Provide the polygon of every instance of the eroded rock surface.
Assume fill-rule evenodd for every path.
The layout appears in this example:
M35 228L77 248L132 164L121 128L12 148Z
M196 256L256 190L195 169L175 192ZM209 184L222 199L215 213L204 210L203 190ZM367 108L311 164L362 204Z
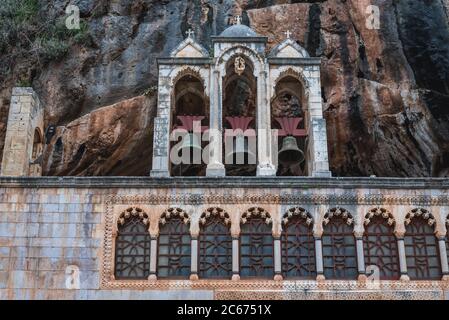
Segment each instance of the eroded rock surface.
M0 152L2 148L11 89L26 72L45 106L46 125L58 126L56 134L46 148L44 175L147 175L150 167L152 122L156 100L139 96L146 90L157 85L157 57L167 55L184 37L189 26L195 30L198 39L206 48L210 47L209 37L223 31L233 15L242 14L244 23L249 24L258 32L269 37L269 45L274 46L285 37L284 32L290 28L294 38L314 56L322 57L322 75L323 97L328 133L331 169L335 175L346 176L370 175L387 176L444 176L449 174L449 50L448 1L345 0L312 1L200 0L191 1L177 0L165 1L138 0L94 1L82 0L72 1L52 0L45 14L62 16L67 3L80 5L82 16L88 23L92 43L74 45L65 57L37 69L26 55L10 61L11 71L0 86ZM381 10L381 25L379 30L370 30L366 26L368 4L378 4Z

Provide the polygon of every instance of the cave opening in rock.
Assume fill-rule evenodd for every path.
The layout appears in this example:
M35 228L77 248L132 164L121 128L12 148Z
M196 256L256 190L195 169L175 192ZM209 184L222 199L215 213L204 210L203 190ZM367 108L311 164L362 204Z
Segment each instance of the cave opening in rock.
M193 133L192 126L193 122L199 122L202 127L207 126L209 117L208 113L209 107L209 102L205 92L204 84L201 77L193 71L188 71L184 74L180 75L175 82L173 95L172 120L171 129L184 128L189 132L188 136L184 140L185 142L178 151L178 156L182 158L182 152L187 152L189 160L178 164L171 164L171 176L204 176L206 171L206 164L202 161L201 156L202 149L206 146L203 141L200 133ZM181 139L171 142L171 148L180 143ZM194 155L199 156L200 161L194 160Z
M257 145L255 129L257 90L257 79L254 75L254 66L248 58L242 55L237 55L230 59L226 67L226 75L223 80L223 126L225 134L223 141L224 145L225 167L227 176L256 176L257 161ZM243 133L243 137L237 136Z
M303 86L298 77L292 74L284 74L277 82L275 88L275 93L271 101L271 117L272 129L276 129L285 131L285 135L279 136L278 143L278 165L277 176L307 176L307 139L306 135L307 113L307 101ZM292 129L300 129L295 131Z

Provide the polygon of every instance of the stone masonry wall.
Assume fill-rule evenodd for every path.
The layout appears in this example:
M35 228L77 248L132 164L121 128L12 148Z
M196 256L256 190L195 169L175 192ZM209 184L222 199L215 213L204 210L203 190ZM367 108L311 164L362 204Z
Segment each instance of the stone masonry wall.
M106 203L111 196L122 197L140 204L150 207L154 197L172 196L178 199L199 195L206 196L211 195L233 197L259 195L264 202L265 196L288 194L299 196L322 195L346 195L346 199L356 196L385 194L397 200L382 200L390 211L404 211L393 203L401 198L411 202L407 207L419 206L412 202L421 200L422 207L434 213L439 226L449 214L447 189L423 188L408 190L369 188L347 188L344 181L340 182L342 187L334 187L316 189L312 187L304 188L306 184L313 185L313 180L303 180L301 188L280 187L283 181L278 182L279 187L267 188L263 186L241 189L231 189L235 182L210 184L210 188L175 187L168 179L149 183L147 187L131 184L132 178L117 180L101 180L50 178L0 178L0 300L7 299L161 299L265 298L288 299L326 298L333 299L352 298L447 299L449 295L448 285L443 280L424 286L410 284L410 288L421 288L420 290L404 289L382 291L344 290L316 290L315 295L301 290L276 290L269 294L263 291L249 293L244 290L218 290L221 288L178 289L143 289L124 286L120 289L105 289L101 283L105 218L107 207ZM70 290L66 288L66 268L71 265L79 266L80 273L80 290ZM316 206L311 202L304 205L309 212L317 208L313 215L322 214L334 204ZM285 206L265 204L261 206L270 207L275 221L280 218ZM193 221L200 212L195 212L195 205L188 205ZM348 204L351 200L345 200L350 211L358 211L360 206ZM252 205L239 203L235 208L242 208ZM117 183L125 185L129 182L130 187L116 187ZM201 208L205 205L201 199L197 200ZM362 211L369 207L376 207L372 204L364 206ZM152 186L156 183L160 184L159 189ZM430 201L428 206L423 201Z

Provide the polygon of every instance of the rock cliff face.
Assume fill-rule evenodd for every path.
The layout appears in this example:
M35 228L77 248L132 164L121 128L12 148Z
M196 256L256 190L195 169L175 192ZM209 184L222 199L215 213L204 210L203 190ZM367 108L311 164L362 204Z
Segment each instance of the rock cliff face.
M210 47L209 37L225 29L233 15L243 14L243 22L250 25L259 33L269 37L269 45L273 46L282 40L287 29L291 30L294 38L314 56L322 57L322 75L323 97L328 133L331 169L337 176L449 176L449 1L387 0L270 1L244 0L156 0L72 1L39 1L41 16L61 17L68 3L80 6L82 18L87 22L89 42L73 44L63 58L44 64L38 64L29 55L10 56L17 48L11 45L3 54L2 63L9 63L9 72L2 75L0 90L0 152L3 144L11 88L25 76L36 90L45 106L46 126L54 125L58 128L46 146L44 175L147 175L151 165L152 123L156 102L151 90L147 96L141 95L157 84L157 57L167 55L184 37L189 26L195 30L198 39L206 48ZM368 15L366 9L371 3L380 6L380 28L372 30L366 27Z

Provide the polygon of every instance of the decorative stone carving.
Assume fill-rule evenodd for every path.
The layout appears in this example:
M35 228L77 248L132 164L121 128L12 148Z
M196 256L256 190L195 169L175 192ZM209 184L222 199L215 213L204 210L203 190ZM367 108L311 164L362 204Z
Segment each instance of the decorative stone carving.
M224 210L220 208L216 207L212 207L214 208L209 208L204 212L202 214L199 220L200 225L204 225L206 222L208 218L213 217L219 216L223 221L226 226L228 226L231 224L231 220L228 213Z
M236 74L241 75L242 75L246 68L245 61L242 57L239 56L235 58L234 63L235 70Z
M434 217L430 212L425 209L419 208L418 208L411 210L406 216L405 221L405 225L409 225L414 217L421 217L426 220L429 226L434 226L436 221Z
M364 222L364 225L368 225L371 221L371 219L375 216L380 216L385 219L387 219L387 222L389 226L393 226L395 224L395 220L391 213L387 210L383 208L378 207L371 210L366 214Z
M327 225L334 216L339 217L341 216L346 222L349 226L353 225L354 221L353 217L352 216L346 209L337 207L337 208L330 209L325 215L323 221L323 225Z
M259 217L259 216L263 219L265 219L265 222L267 225L272 223L273 222L271 217L269 213L262 208L256 207L252 207L254 208L251 208L245 212L243 214L241 218L241 223L243 224L247 223L248 219L252 217L250 216L255 216Z
M304 218L306 223L309 227L313 223L313 219L309 212L308 212L304 209L299 207L295 207L288 210L284 215L282 222L284 225L288 223L291 218L295 216L300 216L303 220Z
M190 223L190 218L188 214L183 210L179 208L169 208L171 209L167 209L161 216L159 220L159 222L161 225L165 225L168 220L173 217L179 216L183 221L184 224L186 224Z

